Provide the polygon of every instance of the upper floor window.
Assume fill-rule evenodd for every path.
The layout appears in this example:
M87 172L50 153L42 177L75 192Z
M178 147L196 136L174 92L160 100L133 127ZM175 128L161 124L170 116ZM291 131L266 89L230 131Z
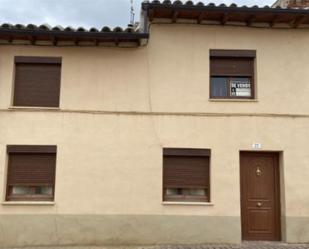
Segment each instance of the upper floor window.
M252 99L255 97L254 94L255 85L254 84L254 64L256 55L256 51L252 50L210 50L210 98L233 99Z
M210 159L210 149L188 149L166 148L163 151L163 201L186 202L210 202L210 171L209 167Z
M15 58L15 79L14 92L13 105L16 106L45 107L59 107L60 86L61 70L61 58L55 57L29 57L19 56Z
M40 146L18 145L9 145L7 148L9 158L8 162L7 185L6 201L54 201L55 172L56 164L56 146Z

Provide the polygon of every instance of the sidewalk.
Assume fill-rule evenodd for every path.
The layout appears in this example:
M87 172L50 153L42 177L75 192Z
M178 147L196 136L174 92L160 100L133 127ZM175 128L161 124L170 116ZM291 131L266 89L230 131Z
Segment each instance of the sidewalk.
M74 247L70 246L40 247L23 247L22 249L309 249L309 244L289 244L274 242L245 242L240 245L226 245L228 244L216 245L207 244L199 245L179 245L163 246L165 245L159 246L121 246L117 247L105 246L100 247L94 246L78 247L80 246ZM21 248L14 248L0 247L2 249L19 249Z

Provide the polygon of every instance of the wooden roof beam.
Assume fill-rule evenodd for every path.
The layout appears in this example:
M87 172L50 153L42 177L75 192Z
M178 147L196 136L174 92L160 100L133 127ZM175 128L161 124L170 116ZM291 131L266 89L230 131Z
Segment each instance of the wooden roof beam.
M177 21L177 19L179 14L180 13L176 10L172 12L172 16L171 20L172 18L172 23L176 23Z
M118 48L119 47L119 43L120 43L119 39L116 38L115 40L115 44Z
M58 40L56 36L53 36L51 39L53 46L57 46L58 42Z
M247 26L251 26L256 19L256 16L253 14L249 16L249 17L246 21Z
M297 28L304 22L307 17L303 15L297 17L292 21L290 26L293 28Z
M36 39L37 38L33 36L29 36L28 38L31 44L31 45L35 45Z
M154 14L155 14L153 9L149 9L148 13L149 21L152 22L154 18Z
M271 21L269 25L271 26L269 27L274 27L277 22L279 18L280 17L276 14L275 14Z
M141 39L137 39L136 44L137 42L137 46L141 46L142 42L141 44Z
M197 20L197 24L201 24L205 17L206 17L206 13L204 12L200 12L200 14L198 16Z
M221 20L221 24L224 25L226 24L229 19L229 15L226 11L222 16Z

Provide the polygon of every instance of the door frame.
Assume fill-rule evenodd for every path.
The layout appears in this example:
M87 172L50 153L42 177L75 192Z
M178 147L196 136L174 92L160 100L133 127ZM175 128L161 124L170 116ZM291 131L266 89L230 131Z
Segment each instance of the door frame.
M239 171L240 195L240 199L241 231L241 240L244 241L243 234L244 221L243 216L243 203L242 188L241 165L241 155L244 154L253 154L251 155L257 154L255 155L262 154L271 154L274 156L275 160L275 193L275 203L276 219L277 220L276 224L278 231L278 237L276 241L282 241L283 236L282 232L281 207L281 198L282 200L281 185L282 181L281 176L281 164L282 156L281 158L282 151L265 151L245 150L240 150L239 153Z

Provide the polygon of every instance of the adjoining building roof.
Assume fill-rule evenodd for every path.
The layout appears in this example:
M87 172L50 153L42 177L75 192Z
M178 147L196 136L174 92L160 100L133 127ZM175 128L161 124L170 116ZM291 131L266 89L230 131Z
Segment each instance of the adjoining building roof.
M139 30L130 25L125 29L118 27L112 29L108 27L104 27L100 30L93 28L88 30L82 27L75 29L70 27L64 28L59 26L53 27L46 25L37 26L33 24L25 26L21 24L14 25L8 24L4 24L0 25L0 44L24 44L35 45L72 46L83 45L92 46L105 45L129 47L136 47L141 45L145 39L149 39L148 26L148 21L152 22L159 19L166 20L171 23L175 23L181 20L185 20L199 24L217 24L222 25L237 24L245 26L260 26L272 28L280 27L291 28L309 27L309 9L293 8L282 8L280 7L272 8L268 6L261 7L255 6L250 7L246 6L239 6L232 4L228 6L224 4L216 5L213 3L205 4L201 2L195 4L191 1L183 2L177 0L173 2L169 0L153 0L152 2L146 1L142 3L142 18Z
M148 39L149 34L140 32L131 26L125 29L118 27L112 29L108 27L104 27L100 30L93 28L88 30L82 27L75 29L70 27L62 28L61 26L51 27L45 24L38 26L31 24L26 26L21 24L14 25L10 24L2 24L0 27L0 40L10 43L13 41L26 41L33 45L42 42L53 45L68 44L79 45L84 43L96 45L103 43L110 43L119 46L123 43L128 43L132 46L139 46L142 39Z
M297 28L302 26L309 25L309 10L305 9L281 8L280 7L274 8L267 6L262 7L254 6L250 7L246 6L237 6L235 3L228 6L224 4L216 5L213 2L206 5L201 2L195 4L191 1L183 2L177 0L173 2L169 0L159 1L160 0L155 0L151 2L145 1L142 5L142 9L151 23L155 19L167 19L174 23L181 19L193 20L200 24L202 23L213 22L223 25L234 22L239 23L243 23L244 25L251 26L258 24L267 24L267 26L272 28L278 25L282 25L291 28Z
M277 6L284 8L296 8L305 9L309 9L309 0L278 0L271 6L274 7L279 7Z

